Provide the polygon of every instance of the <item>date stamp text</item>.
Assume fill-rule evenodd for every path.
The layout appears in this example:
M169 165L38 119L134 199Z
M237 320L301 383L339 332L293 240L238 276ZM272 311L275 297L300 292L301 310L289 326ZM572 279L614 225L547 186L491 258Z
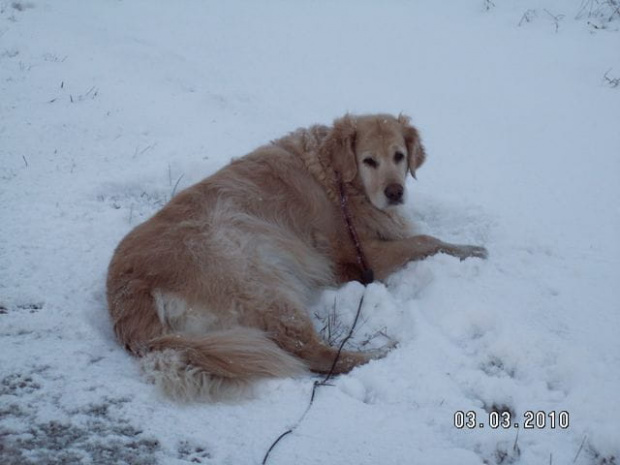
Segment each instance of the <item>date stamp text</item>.
M537 411L529 410L524 412L523 417L523 422L518 422L510 411L491 411L482 418L474 410L464 411L459 411L454 412L454 426L458 429L478 429L482 428L501 429L523 428L524 429L568 429L570 424L569 411Z

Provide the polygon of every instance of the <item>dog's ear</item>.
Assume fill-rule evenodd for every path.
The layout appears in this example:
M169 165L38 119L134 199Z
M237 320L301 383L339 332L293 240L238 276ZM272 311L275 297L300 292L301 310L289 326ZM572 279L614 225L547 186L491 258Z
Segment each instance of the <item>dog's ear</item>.
M350 183L357 176L357 159L355 150L357 129L354 118L348 114L343 117L334 121L333 127L330 136L330 143L331 159L334 169L340 173L344 182Z
M422 165L426 159L426 155L418 130L410 124L410 118L402 114L399 114L398 121L401 125L408 153L408 164L411 175L416 179L416 169Z

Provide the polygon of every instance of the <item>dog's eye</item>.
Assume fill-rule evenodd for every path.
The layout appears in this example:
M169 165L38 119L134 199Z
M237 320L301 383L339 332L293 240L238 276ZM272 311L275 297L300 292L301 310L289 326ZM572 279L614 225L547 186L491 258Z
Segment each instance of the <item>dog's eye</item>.
M363 160L363 163L370 167L375 168L379 167L378 166L378 162L372 158L370 157L368 157Z
M402 152L398 151L397 151L394 156L394 159L396 163L397 163L401 162L404 158L404 154Z

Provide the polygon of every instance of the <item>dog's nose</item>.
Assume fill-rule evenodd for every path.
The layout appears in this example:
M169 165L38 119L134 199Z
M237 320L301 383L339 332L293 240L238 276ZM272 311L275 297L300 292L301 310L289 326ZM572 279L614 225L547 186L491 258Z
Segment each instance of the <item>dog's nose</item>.
M399 203L402 201L403 195L404 190L402 185L394 183L387 186L384 192L390 203Z

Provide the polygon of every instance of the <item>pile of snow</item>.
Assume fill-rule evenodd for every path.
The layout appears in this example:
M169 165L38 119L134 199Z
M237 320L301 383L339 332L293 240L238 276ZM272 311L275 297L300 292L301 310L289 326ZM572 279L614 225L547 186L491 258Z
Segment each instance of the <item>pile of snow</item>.
M37 0L0 3L0 461L4 464L185 464L259 464L271 442L304 414L315 378L272 380L259 385L254 399L234 405L177 405L162 397L140 374L137 363L114 340L104 298L104 274L115 245L133 227L150 216L175 193L250 150L297 127L329 122L344 113L389 112L410 114L423 135L429 157L412 188L408 211L421 230L452 242L482 244L490 250L490 259L460 261L443 255L409 265L386 281L364 288L355 282L323 293L312 310L320 330L331 314L330 337L337 343L353 320L361 294L365 294L362 317L351 346L367 348L384 344L386 335L400 342L387 358L365 365L319 389L313 405L301 424L272 451L268 463L445 464L618 464L620 453L620 287L620 92L619 17L615 1L419 1L207 2ZM489 412L510 413L520 427L491 429ZM546 412L545 427L523 429L527 411ZM460 411L485 427L454 427ZM569 412L569 428L558 425L559 412Z

